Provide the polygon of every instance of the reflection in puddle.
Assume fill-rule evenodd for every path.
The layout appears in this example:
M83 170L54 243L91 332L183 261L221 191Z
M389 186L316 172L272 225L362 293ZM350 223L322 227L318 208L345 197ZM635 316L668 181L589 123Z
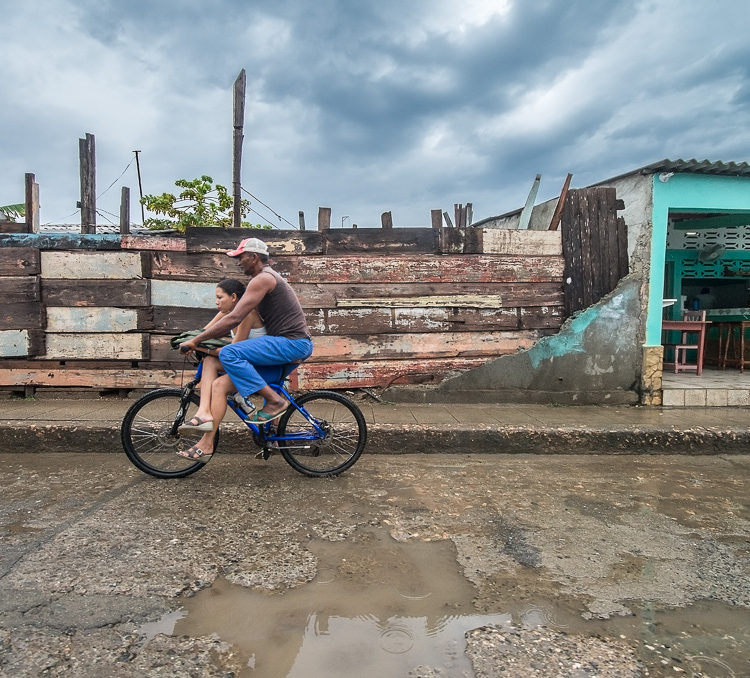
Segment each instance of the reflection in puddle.
M312 542L309 546L319 560L318 577L308 585L282 593L262 593L221 580L184 602L189 615L177 623L174 633L194 636L215 634L233 645L249 664L245 676L256 678L289 676L309 678L405 676L418 665L442 669L444 675L469 678L474 674L465 652L464 633L485 624L510 624L510 614L477 615L473 607L474 588L459 572L452 542L400 543L381 533L366 533L355 543Z

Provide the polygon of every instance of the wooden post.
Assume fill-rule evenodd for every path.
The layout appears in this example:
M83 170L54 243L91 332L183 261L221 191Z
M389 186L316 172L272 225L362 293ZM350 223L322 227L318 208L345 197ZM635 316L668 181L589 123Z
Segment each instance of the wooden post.
M392 213L388 211L381 214L381 225L383 229L389 230L393 228Z
M85 234L96 233L96 187L95 136L87 132L84 139L79 139L80 178L81 190L81 199L78 205L81 211L81 232Z
M473 222L473 203L466 203L466 216L465 225L466 227L470 226Z
M520 215L517 229L522 230L528 230L534 205L540 184L541 174L536 174L535 179L533 183L524 206Z
M39 218L39 186L35 181L35 175L32 173L25 173L25 220L27 233L37 233L39 230L40 219Z
M443 214L444 219L446 223L447 227L452 228L453 224L447 211L446 210Z
M431 225L433 229L440 229L442 226L442 211L439 209L433 209L430 211L431 219Z
M244 67L240 72L234 84L234 138L233 161L233 190L234 194L233 215L233 226L237 228L241 227L242 216L241 211L241 164L243 137L246 82L246 73Z
M300 231L305 231L305 220L304 211L300 210L298 213Z
M130 234L130 191L129 187L125 187L123 186L121 190L120 221L120 234Z
M572 174L568 173L561 192L559 199L549 226L548 230L557 230L560 223L563 208L567 195L570 183L572 178Z
M319 207L318 220L318 231L330 230L331 208L325 207Z

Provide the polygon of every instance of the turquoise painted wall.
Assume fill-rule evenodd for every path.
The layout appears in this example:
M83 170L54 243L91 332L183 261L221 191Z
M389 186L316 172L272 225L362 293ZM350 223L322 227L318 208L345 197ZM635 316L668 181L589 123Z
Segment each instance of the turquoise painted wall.
M675 174L663 183L659 178L659 174L654 174L652 178L653 201L649 296L645 346L661 346L662 294L664 287L664 266L666 254L666 235L669 212L689 210L697 212L704 211L719 212L750 211L750 177L739 177L692 174Z

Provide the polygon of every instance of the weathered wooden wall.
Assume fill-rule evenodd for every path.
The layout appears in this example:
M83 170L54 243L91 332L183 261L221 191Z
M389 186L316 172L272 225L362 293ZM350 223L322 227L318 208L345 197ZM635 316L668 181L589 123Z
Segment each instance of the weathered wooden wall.
M180 382L184 359L168 346L171 335L203 325L214 313L214 284L225 277L243 277L235 260L224 254L242 238L254 235L268 241L275 267L294 287L307 314L315 344L314 356L295 373L296 387L357 388L440 381L450 371L469 369L495 357L532 346L540 337L556 332L563 321L563 257L559 232L441 229L340 229L315 232L191 229L186 238L138 237L0 235L0 289L6 302L0 315L0 388L83 386L101 390L143 388Z

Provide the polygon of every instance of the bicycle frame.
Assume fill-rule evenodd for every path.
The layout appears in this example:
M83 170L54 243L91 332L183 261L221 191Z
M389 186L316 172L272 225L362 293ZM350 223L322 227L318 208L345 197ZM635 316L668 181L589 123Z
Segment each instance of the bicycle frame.
M299 441L314 441L326 433L316 420L304 407L297 404L293 397L284 387L284 383L291 372L297 367L298 363L283 365L281 376L278 382L269 382L268 385L279 394L286 398L290 405L303 415L312 425L317 435L313 435L309 433L290 433L280 436L275 433L275 420L261 425L250 421L250 416L240 409L231 396L227 395L226 399L227 405L235 414L250 430L256 443L266 451L268 443ZM172 434L176 433L178 426L182 423L190 401L190 396L200 382L202 373L202 362L196 371L194 378L184 387L178 416L173 425Z

